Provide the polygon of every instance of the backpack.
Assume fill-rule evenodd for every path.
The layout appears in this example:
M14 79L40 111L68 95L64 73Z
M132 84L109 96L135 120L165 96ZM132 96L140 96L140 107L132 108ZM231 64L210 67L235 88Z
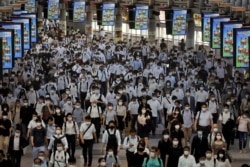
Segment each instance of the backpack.
M117 162L118 164L117 156L114 155L114 157L117 165ZM108 155L106 153L104 157L105 158L105 162L106 160Z
M109 130L107 128L108 138L107 146L117 146L118 145L116 135L116 129L115 129L113 134L110 134Z
M73 122L73 127L75 131L76 134L77 132L75 123L76 125L76 123L74 120ZM67 122L65 122L64 125L64 133L66 133L66 126Z
M61 143L62 138L66 137L64 136L59 137L61 138L55 138L57 137L53 136L54 139L53 148L54 153L56 150L57 143Z
M67 161L67 155L66 157L67 152L65 151L64 150L64 155L65 157L64 162L66 165ZM55 155L56 151L53 152L54 162L58 164L58 166L60 166L58 161L55 160ZM53 164L54 166L56 165L54 164Z
M146 160L146 165L145 165L146 167L149 160L149 157L147 157ZM159 158L157 158L160 166L161 166L161 159Z
M137 142L141 141L140 140L140 137L138 135L137 137ZM127 143L128 143L130 138L128 136L127 139Z
M98 115L100 112L100 106L97 106L98 111ZM90 112L89 110L90 114L89 112L90 115L92 111L92 106L90 106Z

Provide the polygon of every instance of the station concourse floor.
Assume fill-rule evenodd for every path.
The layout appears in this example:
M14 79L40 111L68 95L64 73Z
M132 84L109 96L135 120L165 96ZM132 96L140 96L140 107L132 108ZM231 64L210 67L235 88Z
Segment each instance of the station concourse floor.
M247 153L239 153L238 144L238 139L235 139L235 141L234 145L231 145L230 148L229 153L231 156L233 160L232 165L232 167L239 167L243 164L246 163L250 165L250 157L249 142L247 145ZM32 148L29 146L28 146L25 154L22 158L22 162L21 167L32 167ZM93 158L92 167L97 167L98 165L98 159L103 156L101 153L101 143L96 143L94 144L93 153ZM151 135L150 137L149 144L151 146L157 146L158 142L161 137L161 133L163 129L163 128L160 124L158 128L157 127L156 135L154 136ZM83 167L84 162L83 158L80 157L82 150L80 146L77 146L75 155L77 162L77 163L76 167ZM121 149L120 153L119 154L118 153L121 164L119 165L122 167L127 167L126 162L125 150L123 149ZM101 141L101 139L98 140Z

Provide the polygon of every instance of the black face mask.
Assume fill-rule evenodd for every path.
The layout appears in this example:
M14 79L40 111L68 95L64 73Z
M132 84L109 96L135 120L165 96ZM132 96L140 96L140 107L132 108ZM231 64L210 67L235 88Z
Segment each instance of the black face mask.
M116 127L114 126L113 126L108 127L112 130Z
M138 151L142 152L143 150L144 152L144 148L138 148Z

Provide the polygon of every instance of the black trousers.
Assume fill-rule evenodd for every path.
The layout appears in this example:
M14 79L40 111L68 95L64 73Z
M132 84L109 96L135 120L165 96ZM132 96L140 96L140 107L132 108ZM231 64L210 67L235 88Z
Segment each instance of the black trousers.
M231 142L232 134L233 129L229 129L227 126L223 125L222 126L222 133L224 137L227 144L227 150L229 150L229 147Z
M129 152L131 151L126 150L126 155L128 166L129 167L133 167L134 161L135 161L134 156L135 155L134 152Z
M99 139L101 126L101 119L99 118L91 118L91 122L95 125L96 132L97 140Z
M87 164L88 164L88 166L91 166L92 164L93 155L92 157L93 148L93 143L94 143L93 139L89 139L91 140L84 140L83 149L83 153L84 163Z
M81 100L80 98L81 104L81 108L87 110L85 103L85 99L87 95L87 92L80 92L80 96Z
M100 82L102 87L104 97L105 95L106 97L107 91L107 82L106 81L104 82Z
M201 130L202 130L203 134L203 136L208 137L208 133L209 134L211 130L211 126L201 126L199 124L197 128Z
M21 167L21 158L22 154L21 151L13 151L13 152L10 157L11 159L11 160L13 167Z
M67 151L69 155L69 156L73 156L74 158L76 143L76 135L75 134L71 135L67 135L66 133L66 137L68 144L68 151Z

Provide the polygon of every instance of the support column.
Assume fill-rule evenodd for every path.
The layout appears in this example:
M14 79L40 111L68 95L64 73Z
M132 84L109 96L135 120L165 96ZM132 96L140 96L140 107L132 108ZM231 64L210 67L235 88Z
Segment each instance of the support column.
M117 8L116 7L116 12L115 27L115 32L114 36L115 38L115 42L117 42L123 40L122 27L122 19L121 8L119 2L119 0L117 2L117 4L119 4Z
M93 15L91 9L91 1L87 1L89 2L87 6L86 7L86 17L85 24L85 28L84 33L85 31L86 36L88 39L92 39L93 33L92 25ZM83 22L82 24L84 24Z
M59 29L63 31L64 35L66 35L67 31L67 27L66 23L67 25L66 18L66 10L65 3L60 3L60 10L59 25Z
M188 26L186 34L186 48L194 47L194 37L195 33L194 35L195 27L194 22L192 21L187 22L188 24Z
M154 8L155 4L155 0L150 0L149 3L149 13L148 28L148 41L150 45L154 45L155 43L156 33L155 35L156 31L156 20L154 15L153 14L153 10L155 10ZM151 7L153 8L150 8Z

